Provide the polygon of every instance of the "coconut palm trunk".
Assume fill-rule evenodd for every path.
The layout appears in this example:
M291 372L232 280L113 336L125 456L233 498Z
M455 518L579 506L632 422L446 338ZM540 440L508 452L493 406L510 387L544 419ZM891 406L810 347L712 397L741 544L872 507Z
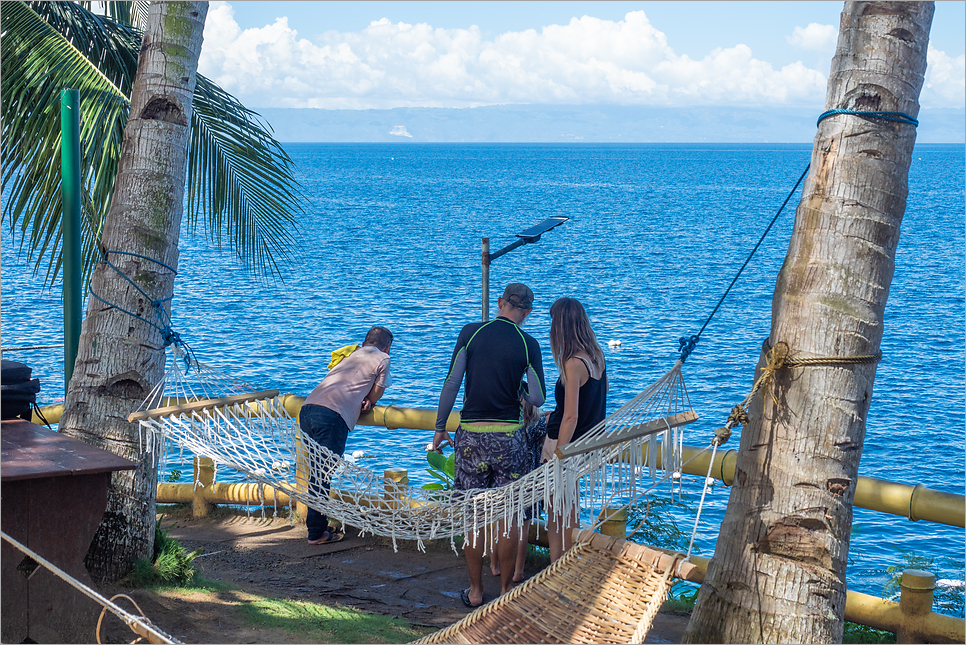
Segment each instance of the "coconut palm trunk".
M132 91L130 113L124 132L114 194L100 240L104 260L95 268L73 376L69 385L60 431L137 462L138 469L113 475L106 512L87 556L86 564L94 581L114 581L129 572L135 560L151 556L154 541L157 455L143 449L137 425L126 420L163 376L165 353L164 323L159 311L170 314L183 208L189 123L208 2L160 2L151 4Z
M687 642L742 643L833 643L842 641L852 506L876 367L874 363L794 367L777 371L772 388L758 396L748 410L752 421L742 431L734 484L712 561L686 633ZM895 254L908 191L908 172L915 139L915 125L865 116L840 114L821 120L814 142L810 172L798 210L789 249L775 288L769 348L787 344L793 358L875 356L882 337L884 311L894 269ZM931 2L846 2L828 86L826 109L899 112L916 117L926 63L928 36L934 9ZM766 347L759 363L759 375L764 364Z

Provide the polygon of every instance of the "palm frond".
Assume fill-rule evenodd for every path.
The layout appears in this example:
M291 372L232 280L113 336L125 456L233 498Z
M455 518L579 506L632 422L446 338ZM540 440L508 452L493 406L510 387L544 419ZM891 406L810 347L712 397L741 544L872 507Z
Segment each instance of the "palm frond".
M87 1L78 3L84 8L92 12L95 5L102 7L105 15L120 24L131 26L139 31L143 31L146 21L148 8L150 3L146 0L135 0L134 2L126 1L91 2Z
M200 218L205 224L209 239L220 247L220 232L224 232L238 258L245 262L252 261L261 272L281 276L278 264L295 242L294 231L298 230L295 213L301 198L297 182L293 177L291 159L257 120L257 115L208 79L199 75L193 101L192 126L188 172L188 230L195 230Z
M82 153L85 163L82 190L82 229L85 278L99 258L98 237L110 205L129 105L128 98L136 73L141 37L134 28L94 14L73 2L5 2L2 14L2 148L2 185L9 193L2 215L12 233L21 232L20 247L38 271L47 262L46 285L53 285L61 268L60 244L61 192L59 95L62 88L80 89L82 112ZM199 75L193 103L188 159L188 230L194 230L201 221L208 238L220 247L223 235L238 258L257 274L281 278L279 264L289 253L296 236L301 194L290 159L255 114L214 83ZM123 18L124 7L113 14Z
M87 160L108 140L116 138L119 144L127 114L128 100L118 82L121 78L108 63L119 60L109 55L109 46L95 51L88 43L81 50L73 44L82 42L83 28L71 40L58 33L35 9L49 14L49 3L18 3L5 3L2 14L2 79L0 85L2 120L2 180L4 189L10 189L2 214L12 233L19 229L21 250L26 250L27 260L36 260L35 271L47 261L46 283L51 285L59 272L61 261L59 250L61 237L62 189L60 149L60 93L63 88L79 89L82 106L96 106L94 115L81 114L82 153ZM97 255L97 237L109 204L116 170L116 158L113 163L90 165L82 175L82 227L83 253L92 267ZM106 74L92 63L85 52L99 51ZM69 14L78 12L69 9L57 23L61 25L80 23Z

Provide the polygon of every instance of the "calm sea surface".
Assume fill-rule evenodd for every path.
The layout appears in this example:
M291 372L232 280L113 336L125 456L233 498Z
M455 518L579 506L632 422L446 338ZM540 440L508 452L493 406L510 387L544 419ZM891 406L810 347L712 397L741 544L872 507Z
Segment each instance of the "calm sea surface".
M572 219L540 240L501 257L491 267L491 303L509 281L524 281L534 289L537 303L524 327L542 343L550 386L557 376L549 354L549 306L558 296L576 296L586 305L600 341L621 340L620 348L606 348L610 381L609 408L614 410L672 366L679 336L697 333L810 158L809 145L424 145L289 144L307 197L300 246L280 285L249 278L228 252L211 249L201 235L184 238L174 304L174 325L202 360L259 385L305 395L323 378L331 350L360 339L372 324L386 325L394 332L393 385L382 402L434 409L459 328L480 317L481 237L490 237L492 252L514 241L514 234L553 214ZM922 145L913 154L908 202L885 319L885 329L860 474L963 494L964 490L964 146ZM683 371L692 402L702 419L687 427L686 444L705 445L750 387L761 342L769 333L773 290L791 233L797 193L705 333ZM945 579L963 581L964 530L856 509L849 588L878 595L888 577L884 567L902 563L901 549L935 558ZM46 292L17 257L17 242L2 230L2 346L62 343L61 288ZM426 432L360 427L350 436L346 452L365 451L364 465L375 469L409 467L411 481L424 482ZM41 404L63 397L62 349L5 355L29 363L42 382ZM728 488L714 487L699 528L698 545L709 555L727 503ZM679 523L689 534L694 515L680 514ZM695 499L701 494L697 476L686 487Z

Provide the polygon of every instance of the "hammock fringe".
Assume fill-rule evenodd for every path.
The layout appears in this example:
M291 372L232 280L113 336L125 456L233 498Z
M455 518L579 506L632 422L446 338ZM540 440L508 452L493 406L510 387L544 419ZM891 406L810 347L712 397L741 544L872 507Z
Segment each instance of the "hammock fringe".
M390 537L396 549L398 540L414 540L422 551L424 541L448 536L455 552L455 535L480 534L487 549L498 522L504 521L505 531L521 523L524 511L542 504L549 515L561 516L572 506L591 511L611 504L632 502L638 495L637 481L648 467L652 480L655 475L657 434L662 434L662 466L669 469L680 463L681 425L696 419L681 377L681 362L578 440L564 447L563 458L557 458L500 489L459 491L398 487L388 490L384 476L345 459L302 435L297 422L286 410L277 390L261 390L194 360L186 364L175 356L163 382L158 384L133 417L142 425L144 442L157 455L166 456L160 442L167 441L243 473L260 484L266 484L335 519L359 528L360 533ZM313 479L331 482L328 495L319 485L310 486L306 473L313 473ZM645 443L648 448L647 465L643 458Z

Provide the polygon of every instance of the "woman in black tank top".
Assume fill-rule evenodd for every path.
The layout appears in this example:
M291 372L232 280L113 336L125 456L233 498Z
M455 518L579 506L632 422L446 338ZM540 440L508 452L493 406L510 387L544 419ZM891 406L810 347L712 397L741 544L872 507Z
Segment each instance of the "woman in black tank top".
M550 342L554 360L560 373L555 390L556 408L548 420L548 436L545 455L549 459L556 448L576 440L604 419L606 412L607 381L605 360L584 308L578 300L564 297L557 300L550 308L551 319ZM548 533L551 561L555 561L571 544L571 528L579 525L579 509L548 509Z

